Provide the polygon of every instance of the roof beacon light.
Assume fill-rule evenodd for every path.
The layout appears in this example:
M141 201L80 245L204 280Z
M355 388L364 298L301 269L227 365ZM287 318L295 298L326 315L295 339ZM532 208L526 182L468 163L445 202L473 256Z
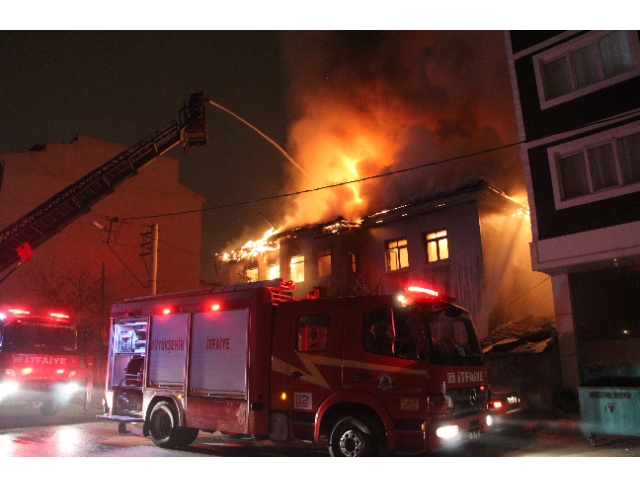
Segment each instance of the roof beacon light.
M220 304L216 304L218 303L211 305L211 310L214 311L219 311L220 309Z
M50 313L50 316L55 318L62 319L68 319L70 318L69 315L67 315L60 313Z
M27 315L31 313L28 311L23 310L19 309L9 309L8 311L13 314L16 315Z
M439 292L429 289L416 286L411 286L406 289L410 292L418 292L428 294L434 296L439 296Z

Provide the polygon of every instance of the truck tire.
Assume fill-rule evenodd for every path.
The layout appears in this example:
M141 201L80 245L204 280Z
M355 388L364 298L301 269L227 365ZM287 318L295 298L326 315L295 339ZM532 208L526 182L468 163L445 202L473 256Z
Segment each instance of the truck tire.
M176 446L182 447L186 447L193 443L197 438L199 433L199 429L193 428L182 427L180 429L179 427L181 439Z
M51 399L44 402L40 407L40 412L42 416L55 416L59 412L60 408L59 403L55 400Z
M171 449L181 445L181 440L183 441L183 434L181 430L178 426L178 418L174 408L166 401L160 401L154 407L149 418L149 433L152 441L157 447Z
M386 450L386 443L384 434L377 422L367 416L361 418L357 418L353 416L345 416L338 420L332 429L329 440L329 451L331 456L340 457L377 456L383 454Z

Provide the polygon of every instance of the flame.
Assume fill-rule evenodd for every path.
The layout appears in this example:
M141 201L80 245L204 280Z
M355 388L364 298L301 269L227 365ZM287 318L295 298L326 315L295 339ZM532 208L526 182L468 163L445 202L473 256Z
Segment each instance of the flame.
M517 140L517 125L515 121L504 39L501 32L447 32L321 33L293 34L284 42L294 78L290 92L297 116L290 125L287 147L313 181L316 188L367 178L363 181L299 195L289 210L283 226L288 228L329 221L342 217L352 220L382 208L396 206L435 192L443 192L482 177L513 193L513 186L524 187L522 168L517 149L511 151L509 160L504 153L485 155L424 170L376 178L371 177L465 154L469 154ZM287 191L296 192L310 189L309 181L289 166Z
M279 242L270 242L268 239L278 232L276 228L272 228L267 230L261 239L255 240L250 240L243 245L240 249L227 252L225 252L217 257L224 262L233 261L238 261L256 257L265 253L277 250L279 249Z

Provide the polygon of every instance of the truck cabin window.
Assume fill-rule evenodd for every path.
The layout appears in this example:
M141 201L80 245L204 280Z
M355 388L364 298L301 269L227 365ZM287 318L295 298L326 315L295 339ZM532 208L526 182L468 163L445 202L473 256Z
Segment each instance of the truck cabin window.
M471 364L482 363L482 357L479 344L471 321L468 314L457 308L443 309L436 311L425 310L423 317L423 323L428 343L430 362L436 364Z
M363 335L363 347L367 352L416 360L419 356L417 346L417 324L410 307L402 307L398 308L380 308L363 314L362 329Z
M10 323L5 325L4 336L2 341L3 351L8 352L31 352L36 351L46 353L57 353L72 352L76 350L76 330L73 325L41 323L37 322L23 321L19 323Z
M330 315L326 314L319 314L315 315L303 315L297 318L297 350L303 352L324 351L328 351L328 333L330 321Z

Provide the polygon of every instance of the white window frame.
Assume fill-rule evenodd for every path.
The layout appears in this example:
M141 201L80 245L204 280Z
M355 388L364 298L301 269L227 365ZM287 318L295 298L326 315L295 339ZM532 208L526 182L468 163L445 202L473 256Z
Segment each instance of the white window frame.
M627 31L627 36L635 67L631 70L609 78L604 78L588 86L576 89L563 95L547 100L546 91L546 85L544 77L544 64L565 56L569 56L570 52L597 42L599 38L617 31L595 31L584 35L543 52L533 57L534 68L540 106L542 110L558 105L634 77L640 76L640 45L637 31Z
M547 153L549 161L554 196L555 208L559 210L640 191L640 182L625 184L622 177L620 165L617 158L616 139L640 132L640 120L632 123L569 142L548 148ZM561 157L585 150L590 147L610 141L614 147L616 163L616 171L618 179L618 186L610 187L585 195L563 200L559 161ZM587 170L587 176L591 181L591 172ZM590 182L591 189L594 186Z
M304 282L305 266L305 260L304 255L296 255L291 257L290 264L290 279L296 282ZM301 275L303 279L294 279L294 269L297 277Z
M317 252L318 274L317 272L318 277L326 277L332 275L332 254L331 249L322 249ZM325 272L321 273L322 268ZM328 260L328 269L326 266Z
M448 260L450 259L449 238L447 229L443 228L435 231L431 231L424 234L425 254L425 259L427 264L434 264ZM436 259L432 261L429 260L429 242L435 242ZM441 253L442 249L441 245L443 240L446 251L446 257L442 257ZM428 237L433 236L433 239Z
M390 240L385 243L385 249L386 271L389 272L394 272L409 268L408 243L408 239L405 237ZM391 263L392 255L394 256L394 260L397 265L397 268L392 268ZM406 256L406 265L402 266L403 256ZM405 244L400 245L401 241ZM396 246L391 247L392 243Z

